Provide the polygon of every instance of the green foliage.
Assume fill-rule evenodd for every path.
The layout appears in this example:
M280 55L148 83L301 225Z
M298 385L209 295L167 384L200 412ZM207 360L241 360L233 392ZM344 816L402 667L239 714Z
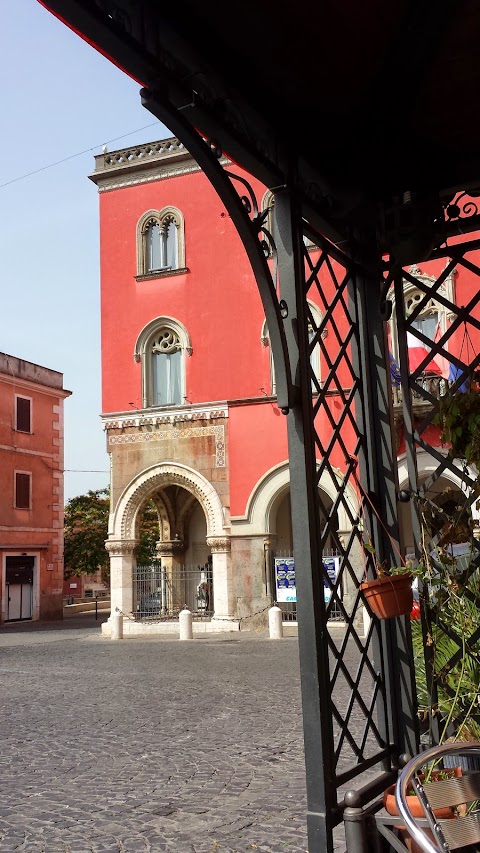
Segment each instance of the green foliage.
M477 382L474 382L468 392L462 392L446 395L440 399L438 409L433 421L441 430L441 439L443 444L450 444L449 454L450 458L464 458L468 464L473 464L480 469L480 395Z
M110 504L109 489L101 489L70 499L65 507L64 530L64 573L65 579L80 574L95 574L100 568L103 577L108 574L109 564L109 556L105 549L105 543L108 532L108 521Z
M412 623L412 634L418 702L420 718L431 723L434 716L439 715L441 727L440 742L445 741L454 730L456 738L478 740L480 736L480 571L476 566L477 551L455 558L446 546L428 555L422 564L417 567L416 574L423 583L423 608L427 636L422 634L422 626L419 620ZM431 662L426 666L424 642Z
M377 578L382 578L394 575L402 575L400 574L414 575L420 571L420 567L414 567L414 564L410 561L406 562L403 564L395 566L388 566L385 562L381 563L378 562L375 548L368 541L363 543L364 550L372 556L375 572Z
M71 499L65 507L64 530L64 577L68 578L80 574L93 574L101 569L104 582L109 576L109 556L105 548L105 544L108 534L108 522L110 507L110 494L108 488L89 492ZM145 506L140 526L140 541L136 556L138 565L146 565L156 559L156 543L159 537L159 528L158 515L153 501L149 501Z
M156 544L159 538L159 523L158 514L154 503L151 499L145 506L140 524L140 542L136 554L137 565L148 565L153 561L157 560Z

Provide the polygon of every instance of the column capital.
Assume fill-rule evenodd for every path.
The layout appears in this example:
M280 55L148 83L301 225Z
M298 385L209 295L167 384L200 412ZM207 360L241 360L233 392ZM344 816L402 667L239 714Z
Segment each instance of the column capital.
M207 544L210 548L213 553L229 552L231 547L231 538L226 536L221 537L217 536L208 536L206 540Z
M160 541L156 543L156 552L159 557L168 557L172 556L176 553L183 552L185 548L185 544L183 540L179 539L174 540Z
M111 556L124 556L133 554L134 551L139 542L138 540L109 540L111 539L105 541L105 548Z

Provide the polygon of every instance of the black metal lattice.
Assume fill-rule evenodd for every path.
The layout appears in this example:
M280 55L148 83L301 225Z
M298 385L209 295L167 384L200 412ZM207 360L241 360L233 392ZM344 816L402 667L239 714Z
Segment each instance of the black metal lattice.
M417 625L417 663L420 706L424 705L424 720L430 743L448 735L461 736L462 719L468 716L470 721L465 733L477 737L480 733L479 693L480 685L480 545L478 538L478 472L475 465L450 450L450 444L441 445L439 435L445 403L462 403L462 395L476 392L480 353L478 347L480 324L480 267L477 262L479 243L473 240L435 252L421 271L415 266L408 270L387 272L386 285L402 311L395 311L401 369L401 396L397 410L397 429L399 445L404 442L408 482L403 487L410 498L412 522L412 542L416 560L430 562L432 569L432 581L421 588L423 642ZM421 332L418 320L429 310L445 317L433 340ZM408 338L427 350L429 362L418 364L413 371L409 360ZM413 310L404 309L406 285L417 292L417 300ZM429 367L436 358L442 365L444 374L441 379L429 377ZM448 280L452 283L447 293L445 285Z

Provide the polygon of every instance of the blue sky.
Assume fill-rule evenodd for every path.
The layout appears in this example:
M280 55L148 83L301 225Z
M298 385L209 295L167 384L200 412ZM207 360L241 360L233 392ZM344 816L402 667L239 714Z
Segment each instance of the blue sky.
M0 212L1 220L0 271L3 303L0 324L0 351L64 372L64 386L73 392L65 402L65 499L107 485L109 464L100 417L101 406L98 199L97 188L87 177L94 169L94 157L105 143L110 150L170 136L171 132L140 105L139 86L50 14L35 0L17 0L2 9L0 64L2 125L0 140Z

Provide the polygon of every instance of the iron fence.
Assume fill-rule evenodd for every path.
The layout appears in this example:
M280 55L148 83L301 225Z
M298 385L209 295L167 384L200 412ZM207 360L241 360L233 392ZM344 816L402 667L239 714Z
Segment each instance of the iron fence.
M135 620L152 622L177 618L181 610L186 607L191 611L195 620L211 618L213 611L213 582L210 568L206 566L165 566L159 561L146 566L137 566L133 574L133 609Z

